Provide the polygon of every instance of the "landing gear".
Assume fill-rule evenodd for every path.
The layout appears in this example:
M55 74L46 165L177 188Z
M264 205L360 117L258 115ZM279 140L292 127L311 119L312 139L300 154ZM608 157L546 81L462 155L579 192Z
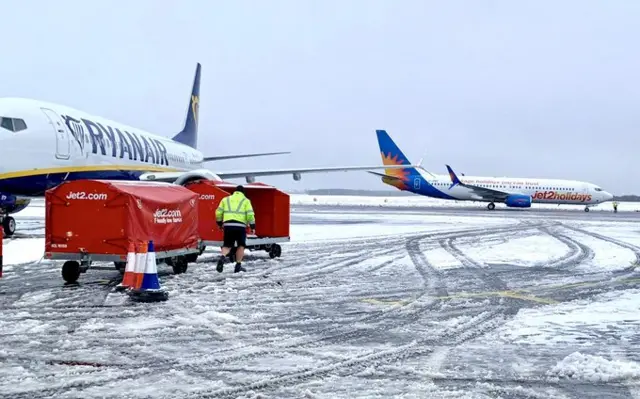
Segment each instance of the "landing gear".
M492 202L490 202L487 206L488 210L494 210L495 208L495 204Z
M5 237L9 237L13 235L15 233L16 229L16 223L14 218L10 216L3 216L5 217L0 216L0 220L2 221L2 226L4 234Z
M586 206L584 211L587 212L591 211L590 210L588 206Z

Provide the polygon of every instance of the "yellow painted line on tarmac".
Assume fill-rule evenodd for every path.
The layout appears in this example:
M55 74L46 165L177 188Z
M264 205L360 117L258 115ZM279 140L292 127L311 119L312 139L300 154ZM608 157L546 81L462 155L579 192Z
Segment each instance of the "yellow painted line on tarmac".
M457 299L474 297L479 298L484 298L496 296L506 297L547 304L555 304L559 302L548 298L544 298L538 297L531 295L522 294L517 291L491 291L489 292L485 292L471 293L463 292L446 296L437 297L435 298L444 300L449 299Z
M485 298L499 296L546 304L556 304L561 303L553 299L535 296L528 293L533 289L521 289L517 290L492 291L482 292L463 292L442 296L435 297L435 299L444 300L467 298ZM535 289L544 290L559 290L580 287L584 287L602 285L607 283L612 285L619 284L626 285L635 283L640 284L640 278L626 278L626 279L606 281L595 281L563 284L557 285L535 287ZM363 298L361 302L380 305L406 305L412 301L407 300L389 300L370 298Z
M401 300L387 300L371 298L365 298L360 300L363 302L372 304L387 305L404 305L408 303L409 303L409 301Z

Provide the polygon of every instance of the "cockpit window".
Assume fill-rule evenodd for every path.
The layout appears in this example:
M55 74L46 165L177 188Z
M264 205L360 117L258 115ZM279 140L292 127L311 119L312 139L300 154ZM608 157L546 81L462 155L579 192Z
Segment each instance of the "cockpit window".
M14 127L14 131L17 132L28 129L27 128L27 126L24 120L20 119L13 119Z
M13 120L10 118L6 118L2 117L0 122L0 126L5 129L12 131L14 131Z
M597 187L596 186L595 191L599 192L604 190L600 189L602 188Z
M28 129L24 120L16 118L0 117L0 127L9 130L13 132L17 132Z

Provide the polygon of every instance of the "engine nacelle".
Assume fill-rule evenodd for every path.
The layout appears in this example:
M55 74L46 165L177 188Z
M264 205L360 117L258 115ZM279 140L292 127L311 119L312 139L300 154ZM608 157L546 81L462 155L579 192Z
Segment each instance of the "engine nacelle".
M195 170L187 172L182 173L174 182L174 184L183 185L192 181L197 180L203 180L222 181L222 179L217 175L208 170L204 169L198 169L200 170Z
M528 195L516 194L512 194L505 199L505 203L508 207L512 207L525 208L531 207L532 201L532 197Z
M250 183L254 183L255 181L255 176L246 176L246 182L250 184Z
M6 214L11 214L16 213L26 208L30 204L31 200L30 198L22 197L18 197L14 195L6 193L0 193L0 212Z
M301 173L297 172L294 172L293 175L293 179L296 181L300 181L301 179Z

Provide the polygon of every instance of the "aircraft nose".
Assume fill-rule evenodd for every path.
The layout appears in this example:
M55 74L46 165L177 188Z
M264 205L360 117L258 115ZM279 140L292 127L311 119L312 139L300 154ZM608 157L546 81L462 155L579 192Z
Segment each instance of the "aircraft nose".
M613 199L614 195L608 192L606 192L604 193L605 197L605 200L609 200Z

